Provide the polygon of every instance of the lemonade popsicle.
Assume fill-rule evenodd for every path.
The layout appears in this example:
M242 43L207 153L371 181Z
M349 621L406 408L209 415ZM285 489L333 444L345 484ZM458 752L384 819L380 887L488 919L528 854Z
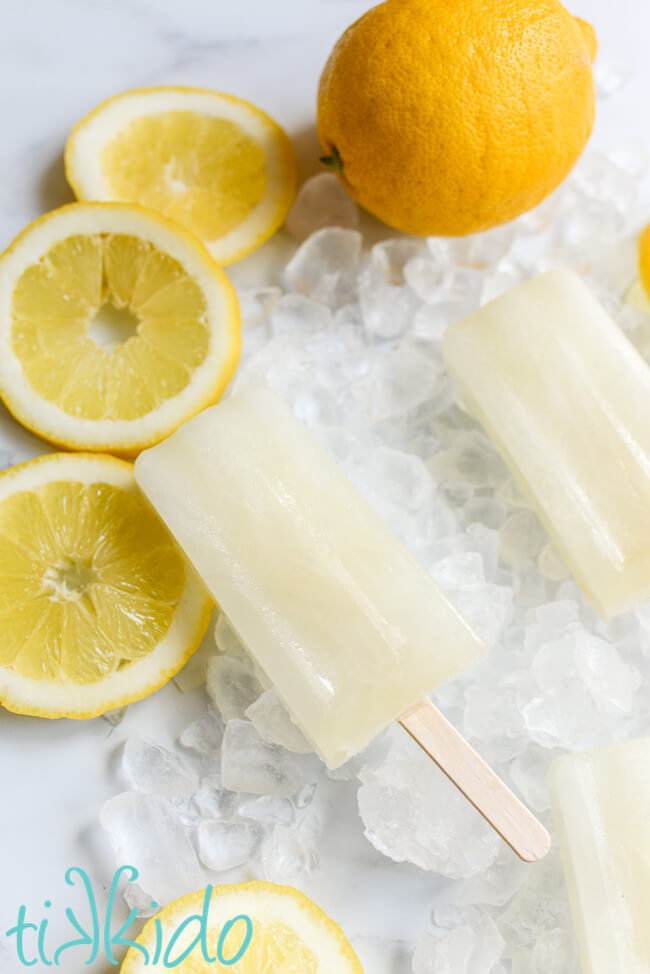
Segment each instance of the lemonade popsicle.
M292 717L331 769L361 750L396 718L523 860L533 861L548 852L549 834L439 712L428 697L435 688L484 658L486 647L429 576L287 406L265 387L251 386L189 421L167 440L144 452L135 463L137 480L284 701Z
M647 920L650 889L650 738L643 738L557 759L551 767L550 779L551 795L568 885L574 922L579 939L583 974L646 974L650 968L650 925Z
M275 685L296 722L329 766L335 767L365 747L388 724L417 701L483 658L487 649L434 582L285 403L263 386L250 386L191 420L164 442L140 455L135 477L266 674Z
M444 338L444 355L465 406L483 425L533 503L575 577L605 619L641 603L650 592L650 369L580 278L568 269L554 268L508 292L451 326Z

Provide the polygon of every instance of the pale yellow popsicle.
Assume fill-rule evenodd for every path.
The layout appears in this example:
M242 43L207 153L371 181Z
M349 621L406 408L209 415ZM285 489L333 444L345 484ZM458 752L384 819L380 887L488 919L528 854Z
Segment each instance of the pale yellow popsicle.
M583 974L648 974L650 967L650 738L644 738L561 758L552 765L550 777L551 794L568 884L574 921L580 944Z
M425 571L283 401L263 386L250 386L184 424L172 437L142 454L136 462L136 479L184 550L256 660L277 689L298 725L330 767L336 767L369 743L387 725L422 698L484 657L487 649Z
M555 268L505 294L449 328L444 339L444 356L466 407L481 422L533 503L580 585L604 617L609 618L650 597L650 368L576 274L564 268Z

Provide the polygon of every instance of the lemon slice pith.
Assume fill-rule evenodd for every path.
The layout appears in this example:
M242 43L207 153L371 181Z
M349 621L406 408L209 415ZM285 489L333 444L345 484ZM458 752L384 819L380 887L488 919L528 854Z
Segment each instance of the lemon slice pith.
M70 204L39 219L24 230L0 258L0 395L19 422L49 441L67 448L97 450L130 456L170 434L181 423L220 397L237 367L240 347L240 321L236 295L224 274L197 239L159 215L131 204Z
M131 90L105 101L77 124L70 136L65 151L66 176L78 199L132 201L148 206L181 223L200 238L220 264L233 263L266 240L282 225L296 193L296 171L293 147L285 132L267 115L249 102L216 91L179 87L162 87Z
M50 454L0 473L0 704L14 712L49 717L91 717L145 696L168 681L179 670L198 645L208 625L212 605L207 592L137 488L130 463L100 454Z
M297 889L264 882L250 882L231 886L214 886L209 905L207 943L209 957L218 957L218 945L224 926L237 917L248 917L252 924L253 934L248 948L234 964L221 963L221 958L208 964L199 946L177 966L173 963L190 945L197 933L199 923L189 924L173 946L165 964L165 949L181 925L188 917L202 913L205 894L203 890L183 897L172 903L146 924L137 940L148 953L148 965L144 953L130 947L119 974L139 974L146 971L166 970L173 966L183 974L280 974L363 974L363 969L341 929L318 907ZM246 927L245 922L238 921L222 939L222 960L235 959L243 944ZM153 962L156 956L158 926L162 929L163 949L157 962Z

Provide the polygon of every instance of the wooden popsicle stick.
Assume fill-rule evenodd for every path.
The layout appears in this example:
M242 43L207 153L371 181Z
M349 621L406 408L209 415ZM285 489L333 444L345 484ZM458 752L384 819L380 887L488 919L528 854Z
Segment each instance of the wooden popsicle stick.
M401 725L523 861L533 862L545 857L552 842L548 833L542 825L438 710L428 698L417 704L399 718Z

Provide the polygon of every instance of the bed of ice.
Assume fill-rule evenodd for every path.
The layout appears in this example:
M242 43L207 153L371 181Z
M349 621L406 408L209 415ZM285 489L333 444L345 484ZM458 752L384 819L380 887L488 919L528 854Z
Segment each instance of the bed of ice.
M485 435L458 406L441 358L441 339L449 323L555 262L577 268L643 354L650 357L650 317L643 308L635 270L633 230L644 217L634 209L646 165L642 151L630 144L605 154L589 149L567 182L548 201L512 224L477 237L459 240L392 238L369 246L362 236L359 210L328 173L305 184L287 226L299 244L277 285L241 291L245 352L234 386L260 376L284 397L492 646L488 661L435 695L441 709L553 831L545 780L548 763L559 754L650 731L650 606L605 625L596 617ZM130 787L106 803L100 815L120 863L132 862L140 869L140 886L128 888L128 903L143 916L182 893L217 880L236 865L253 862L257 876L301 886L319 865L319 850L337 843L337 834L322 828L319 810L327 800L358 800L359 831L382 855L447 877L411 962L414 974L570 974L578 965L561 863L556 849L539 865L524 867L399 728L392 728L365 753L332 775L327 773L255 667L224 616L175 682L184 693L205 685L205 710L183 733L174 751L154 741L130 735L122 756L122 772ZM599 68L600 96L610 96L625 77L620 67Z

